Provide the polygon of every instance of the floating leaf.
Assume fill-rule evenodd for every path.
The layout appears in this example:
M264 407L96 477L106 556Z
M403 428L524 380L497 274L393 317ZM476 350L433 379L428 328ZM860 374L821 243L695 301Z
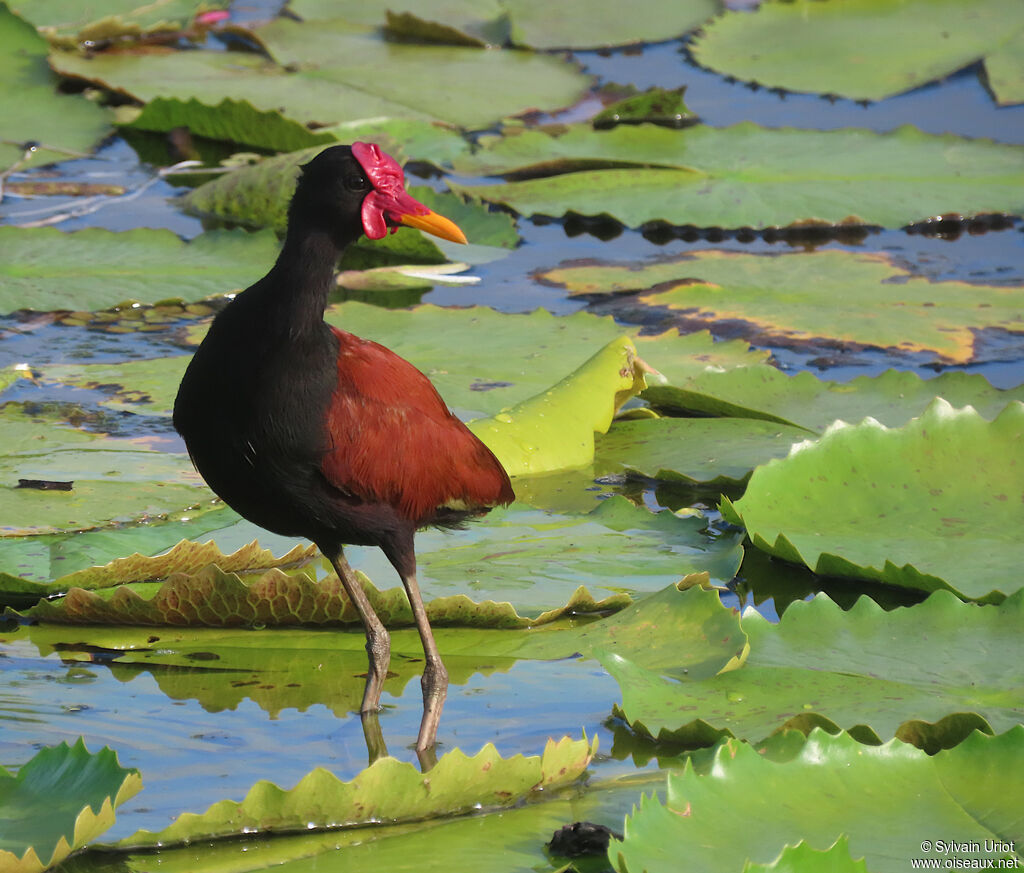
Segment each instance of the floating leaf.
M36 582L6 574L0 574L0 597L32 595L37 598L66 592L72 588L91 590L113 587L128 583L148 582L167 578L173 574L194 574L214 563L223 573L248 573L266 569L299 566L312 560L318 553L315 547L298 545L278 559L269 550L260 549L256 540L228 555L223 554L214 542L200 543L183 540L165 553L151 557L136 553L130 556L115 559L103 566L95 566L71 572L46 582ZM9 559L2 564L13 570L15 565ZM0 546L0 556L7 557L4 549Z
M646 387L643 362L637 359L636 348L627 336L611 342L576 370L543 393L504 410L491 418L474 420L469 427L495 454L510 476L531 475L593 464L595 432L606 433L616 411L628 400Z
M596 741L573 741L566 737L556 743L549 739L542 756L502 758L491 743L471 758L457 749L443 755L426 776L411 764L388 757L377 760L348 783L321 768L312 771L289 791L269 782L256 783L242 802L223 800L202 814L185 813L161 833L140 831L120 842L121 847L158 846L218 836L267 831L302 831L310 828L414 820L478 809L510 806L535 791L572 783L582 774L596 750Z
M752 349L744 342L715 342L707 331L681 335L676 329L656 335L641 335L640 328L623 328L612 319L581 312L559 317L541 309L528 314L503 314L485 306L456 309L427 305L393 311L351 300L327 309L327 322L390 347L429 376L449 405L465 418L486 417L544 391L557 378L586 361L593 351L625 334L633 338L641 357L677 384L709 368L728 368L762 363L769 353ZM75 386L121 388L118 393L103 405L168 416L188 358L180 356L116 363L39 365L43 377ZM196 329L190 337L197 344L205 331Z
M50 64L61 74L83 78L146 103L156 97L197 98L212 105L226 97L250 102L258 110L276 110L286 105L289 117L306 124L328 125L345 120L387 117L438 120L465 127L485 127L500 118L533 109L555 110L577 102L591 81L563 59L524 52L453 47L404 45L385 42L375 29L349 24L340 19L299 22L280 18L255 33L274 60L256 54L232 51L199 50L158 54L105 53L89 58L68 53L54 54ZM474 89L463 91L459 100L452 100L448 89L437 87L436 71L443 68L451 81L474 82Z
M1024 9L1013 0L908 0L895 4L882 0L845 0L841 3L763 3L751 12L727 12L706 26L690 48L696 61L717 72L773 88L834 94L857 100L881 100L944 77L1002 50L1010 39L1024 32Z
M989 86L994 93L998 103L1002 105L1024 103L1024 30L1021 30L997 51L987 56L985 60L985 69Z
M161 869L206 873L251 869L253 864L287 873L302 873L317 865L328 867L339 859L351 870L386 870L395 873L448 873L455 870L471 870L477 873L507 873L511 870L551 870L564 859L549 856L543 845L550 835L567 823L583 819L620 829L623 819L636 801L639 791L664 785L664 775L648 771L613 780L589 781L585 792L562 792L501 811L397 825L341 829L297 835L252 836L245 840L219 840L203 844L200 852L194 846L160 848ZM124 873L144 873L152 868L153 855L144 850L136 854L120 854L117 859ZM71 868L66 873L91 873L87 864L96 860L86 855L80 868ZM574 868L559 868L565 873Z
M754 467L787 454L791 445L806 439L806 431L788 425L742 418L707 419L701 418L660 418L616 422L608 433L597 437L595 469L599 476L630 470L648 478L670 481L711 483L717 487L735 486L746 481Z
M215 0L165 0L152 4L140 4L135 0L106 0L100 8L70 0L12 0L11 7L29 21L54 42L74 47L81 43L148 35L164 31L171 32L184 29L200 11L224 8L229 4Z
M90 152L110 130L108 112L79 95L63 95L56 93L57 78L47 64L48 45L33 27L0 2L0 102L3 106L3 139L10 142L0 142L0 171L5 170L23 157L24 151L17 143L37 142L45 145L31 155L32 165L38 165L64 159L71 155Z
M361 626L342 629L279 627L269 634L247 627L231 628L77 625L72 628L56 623L39 623L25 629L42 655L58 650L64 660L87 659L98 649L117 655L110 665L113 675L126 683L147 672L166 695L176 700L195 699L211 713L235 708L248 698L275 718L284 710L323 705L340 717L358 709L362 697L366 666L365 637ZM518 660L592 659L596 652L615 652L642 668L664 671L683 661L694 678L707 677L736 666L745 658L747 640L733 611L723 609L716 592L686 585L701 579L692 577L666 588L625 607L622 595L596 604L587 592L581 590L557 609L527 620L506 604L472 603L464 598L441 598L429 606L435 637L454 686L466 684L473 675L509 671ZM389 623L405 624L390 630L392 659L384 690L399 698L420 673L421 643L399 589L380 592L368 590ZM195 610L216 614L219 603L184 603L183 614ZM617 611L599 620L587 620L587 611L601 607ZM317 667L325 663L333 665L328 672ZM279 603L279 611L286 614L288 606Z
M361 619L335 574L318 582L303 574L290 576L275 567L247 585L235 574L212 564L197 572L173 572L165 583L145 585L120 585L113 591L92 592L76 586L59 600L45 600L20 615L39 621L75 624L125 624L141 626L244 627L335 626L345 624L362 627ZM630 602L628 595L614 595L598 602L581 585L563 607L550 610L533 619L518 615L511 603L475 602L463 594L427 601L427 616L434 626L453 624L470 627L526 628L550 622L569 614L584 614L618 609ZM414 618L403 587L380 592L364 575L360 580L375 611L387 628L414 626Z
M106 437L56 425L38 416L29 415L19 404L8 404L0 409L0 512L0 538L93 529L116 522L163 518L175 514L197 515L206 508L197 505L212 496L193 469L186 455L156 450L139 441ZM18 480L27 480L20 488Z
M653 385L644 392L644 398L657 407L684 414L742 417L777 422L820 432L837 419L858 420L869 415L887 426L900 426L924 411L939 396L958 406L971 405L987 418L993 418L1012 400L1024 400L1024 387L1010 390L995 389L983 376L952 371L931 379L923 379L915 373L889 370L878 376L858 376L848 382L828 382L806 371L790 375L770 367L747 367L721 371L710 368L701 373L683 375L670 386Z
M194 98L186 100L158 97L149 102L129 123L121 125L128 128L148 131L165 132L181 127L187 127L192 135L277 151L288 152L321 144L337 143L336 137L330 133L316 132L274 110L257 110L248 101L225 98L216 106L207 105Z
M387 25L389 31L404 38L460 45L501 45L511 38L515 44L538 49L572 48L579 49L608 47L632 43L659 42L675 38L692 29L719 11L721 4L716 0L641 0L631 7L629 16L622 15L622 7L613 0L570 0L556 7L533 0L475 0L468 2L448 0L399 0L384 7L358 2L331 2L327 0L292 0L288 8L304 20L328 20L336 16L365 25Z
M95 227L68 233L52 228L21 228L0 226L0 312L30 309L39 311L103 309L128 300L153 303L174 296L192 300L239 291L258 279L277 256L277 241L270 231L255 234L242 231L210 231L186 243L170 230L139 228L118 233Z
M754 742L786 730L847 730L864 742L874 743L896 737L931 751L957 744L976 727L987 732L1009 729L1024 717L1024 690L1014 656L1024 625L1024 595L1018 593L997 607L963 603L949 592L937 592L920 605L887 611L862 595L848 613L823 594L788 607L777 625L769 622L752 609L745 610L740 625L749 642L750 653L739 668L694 681L683 658L670 669L653 670L640 667L618 653L600 657L602 662L619 683L623 696L622 713L641 735L692 745L709 744L726 735Z
M629 291L642 292L639 302L683 313L686 319L701 326L720 324L745 325L748 336L786 346L825 341L936 354L938 358L962 364L972 360L976 330L988 327L1024 332L1024 305L1021 287L984 285L955 281L934 281L914 276L885 255L834 251L776 255L705 251L675 259L643 263L604 263L550 270L540 274L545 281L568 288L572 294L597 294ZM837 295L848 303L839 310L835 305Z
M754 545L782 559L804 564L820 575L863 578L926 591L947 589L967 598L997 601L1021 587L1019 568L1024 560L1024 546L1018 533L1024 526L1024 402L1011 402L991 424L970 407L956 410L939 397L922 416L892 430L869 418L855 427L838 421L818 441L797 445L786 459L772 461L754 472L743 498L732 505L726 498L722 507L727 517L744 525Z
M773 862L765 864L746 862L742 873L868 873L863 857L855 861L851 856L848 839L845 835L837 839L832 847L819 851L803 841L794 846L786 846Z
M106 746L94 755L87 750L80 737L72 746L64 742L57 746L43 748L14 775L0 767L0 819L4 826L0 841L0 869L10 873L37 873L57 864L111 827L115 818L115 808L136 794L143 786L137 770L121 768L114 752Z
M673 224L760 228L797 223L864 224L896 227L941 214L1021 213L1024 209L1024 147L949 136L934 136L906 126L885 134L855 129L824 131L763 128L748 122L725 128L698 126L676 131L653 125L621 126L597 132L588 124L558 126L549 132L509 129L503 137L484 138L480 152L454 161L457 171L464 173L562 176L492 185L449 185L454 190L506 205L522 214L611 215L631 228L659 219Z
M864 859L867 870L889 873L909 868L908 859L944 860L941 844L964 843L953 859L983 867L987 859L1014 858L1008 842L1019 844L1024 837L1019 812L1024 796L1018 774L1024 762L1024 727L1019 726L995 738L975 732L961 745L932 756L897 740L875 747L862 745L848 735L832 736L815 729L796 755L774 761L771 747L764 755L745 743L729 739L716 748L712 767L702 774L691 764L669 774L665 801L646 796L625 823L625 841L609 846L609 859L618 859L618 869L629 873L675 871L682 856L693 873L746 870L745 863L772 864L783 849L805 841L809 849L826 850L845 834L851 856ZM816 873L831 867L795 867Z

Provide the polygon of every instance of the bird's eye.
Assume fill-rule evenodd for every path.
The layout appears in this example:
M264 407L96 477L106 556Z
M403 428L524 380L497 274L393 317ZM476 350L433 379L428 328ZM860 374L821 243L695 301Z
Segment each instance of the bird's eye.
M352 173L345 177L344 182L345 186L350 190L360 190L367 187L367 183L366 179L363 175L356 173Z

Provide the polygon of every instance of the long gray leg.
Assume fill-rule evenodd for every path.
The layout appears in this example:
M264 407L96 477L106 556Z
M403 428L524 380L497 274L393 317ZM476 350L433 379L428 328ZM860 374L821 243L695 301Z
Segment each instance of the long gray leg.
M440 657L427 617L415 573L402 574L402 580L407 592L424 652L425 664L421 682L424 708L416 745L417 752L422 753L434 748L437 730L448 689L448 673Z
M344 556L343 550L339 549L336 557L329 558L350 599L358 612L363 623L367 639L366 646L369 662L366 685L361 706L362 713L379 711L382 688L387 674L390 658L390 639L386 629L375 612L365 592Z

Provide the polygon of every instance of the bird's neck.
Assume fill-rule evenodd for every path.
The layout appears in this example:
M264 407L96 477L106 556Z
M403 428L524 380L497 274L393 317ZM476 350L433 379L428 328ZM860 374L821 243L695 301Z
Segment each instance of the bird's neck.
M349 241L340 241L327 231L308 227L292 227L289 231L277 261L262 283L264 292L269 299L264 301L267 308L266 317L278 320L277 325L291 336L320 329L329 294L333 287L336 266Z

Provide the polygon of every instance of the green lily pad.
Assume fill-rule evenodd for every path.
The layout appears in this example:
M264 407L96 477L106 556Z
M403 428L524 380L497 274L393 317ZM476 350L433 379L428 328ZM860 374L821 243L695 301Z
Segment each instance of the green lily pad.
M62 599L42 601L20 615L38 621L72 624L125 624L143 626L236 627L265 627L361 625L361 619L335 574L318 582L303 574L290 576L275 567L248 584L235 573L211 563L198 572L176 571L164 583L120 584L113 590L91 591L75 586ZM464 595L433 599L425 605L432 625L456 624L473 627L525 628L547 623L569 615L614 611L631 602L627 595L614 595L598 602L581 585L563 607L547 611L535 618L521 617L510 603L474 602ZM387 628L414 626L414 618L404 589L400 587L381 592L363 575L361 582L375 611Z
M249 699L275 718L284 710L323 705L340 717L358 709L362 697L366 666L365 637L358 624L349 629L276 627L271 634L244 628L78 624L72 627L48 621L25 628L42 655L58 650L64 660L87 659L98 649L118 654L109 669L123 683L149 673L165 695L177 700L195 699L210 712L234 709ZM473 675L509 671L518 660L592 659L595 652L614 652L645 669L664 670L684 660L693 677L706 677L734 667L746 656L747 639L733 612L722 607L716 592L695 586L681 590L673 584L624 608L622 595L596 603L586 591L578 592L547 614L525 619L507 604L473 603L463 598L443 598L430 602L430 614L439 621L433 631L453 685L465 685ZM368 591L392 623L404 624L390 631L393 658L383 690L396 698L417 685L422 648L417 631L410 627L400 588L386 592ZM219 604L184 603L181 616L204 610L211 616L220 608ZM573 611L597 609L621 610L597 621L585 614L573 619ZM215 574L205 573L196 586L181 584L178 589L196 591ZM76 605L95 607L95 600L75 594ZM332 664L330 672L316 668L323 662ZM216 663L203 668L213 651ZM158 586L140 586L147 595ZM289 607L277 604L279 614ZM131 600L118 594L121 603Z
M807 438L807 433L802 429L778 423L739 418L706 419L702 418L658 418L616 422L608 432L596 438L595 471L600 475L632 471L651 479L689 483L706 483L723 488L745 483L754 468L773 458L785 457L792 445Z
M1014 656L1024 625L1024 595L1018 593L997 607L963 603L948 592L937 592L921 604L887 612L864 596L846 613L824 594L790 605L776 625L748 608L739 623L749 642L749 654L740 667L695 682L687 673L687 661L679 659L673 668L656 670L641 667L619 653L599 657L622 689L622 714L641 735L692 745L709 744L726 735L754 742L787 730L848 730L862 742L875 743L895 737L933 752L956 744L976 728L989 732L1006 730L1021 721L1024 710L1024 690Z
M1013 0L909 0L895 4L884 0L847 0L841 3L795 4L780 2L765 2L752 12L727 12L708 25L690 47L696 61L720 73L774 88L829 93L857 100L882 100L943 77L1003 50L1007 42L1024 32L1024 9Z
M140 36L165 31L174 31L184 29L200 11L225 8L229 3L215 0L166 0L153 4L141 4L134 0L106 0L100 8L72 0L11 0L10 7L33 24L42 33L55 42L73 47L82 42Z
M172 515L197 515L206 508L198 505L212 496L193 469L186 455L159 451L138 440L108 438L61 426L26 413L20 405L8 404L0 409L0 515L6 520L0 527L0 538L74 531L85 531L115 523L150 519L157 520Z
M697 26L718 12L722 5L716 0L642 0L631 7L629 16L622 15L622 7L613 0L570 0L556 7L533 0L408 0L389 3L387 9L360 2L331 2L327 0L292 0L288 7L305 21L330 19L336 16L365 25L387 25L389 31L405 38L459 45L501 45L510 39L517 45L543 50L561 48L586 49L674 39Z
M464 127L485 127L500 118L533 109L555 110L577 102L591 81L563 59L524 52L456 47L402 45L385 42L374 29L346 23L340 19L299 22L280 18L255 33L274 60L256 54L202 50L172 53L108 54L87 58L67 53L54 54L50 63L61 74L83 78L147 103L156 97L197 98L212 105L226 97L249 101L256 109L271 110L287 107L288 117L305 124L329 125L345 120L388 117L437 120ZM437 72L440 68L451 82L474 82L474 89L452 100L450 87L438 87Z
M593 465L596 434L607 431L617 410L627 401L646 387L642 362L638 361L634 344L628 337L620 337L607 345L575 371L544 392L506 409L492 417L471 422L470 428L494 453L510 476L531 475Z
M83 847L112 826L115 819L115 808L136 794L143 786L137 770L121 768L114 752L107 747L94 754L90 753L80 737L72 746L64 742L57 746L43 748L14 775L0 767L0 820L4 825L0 841L0 868L11 873L38 873L61 862L72 852Z
M153 303L170 297L186 296L192 300L239 291L258 279L277 256L277 239L268 231L254 234L241 231L210 231L186 243L171 231L142 228L118 232L93 227L69 233L52 228L0 227L0 312L30 309L39 311L103 309L128 300Z
M226 870L249 871L255 865L283 873L308 873L312 867L330 865L341 858L351 870L386 870L392 873L449 873L456 870L471 870L477 873L508 873L512 871L571 871L578 868L558 866L569 859L547 854L544 844L557 829L579 819L599 823L620 832L623 819L642 790L663 786L664 774L646 772L608 780L589 780L585 791L551 792L533 802L494 812L403 824L342 829L298 835L253 835L245 840L219 840L203 844L201 853L193 846L160 848L161 869L194 873L222 873ZM145 852L119 854L116 861L124 873L146 873L152 869L153 854ZM98 852L81 857L81 867L69 867L66 873L91 873L103 858ZM575 864L588 863L588 859L576 859Z
M186 100L157 97L147 104L130 122L122 123L122 127L147 131L166 132L179 127L187 127L193 135L277 151L288 152L323 144L337 143L336 137L330 133L309 130L306 126L288 118L279 111L255 109L248 101L225 98L213 107L193 98Z
M729 739L716 748L713 767L702 775L691 765L669 774L665 801L645 796L625 825L625 840L609 845L609 858L618 861L618 869L629 873L675 871L682 856L693 873L743 871L746 863L771 864L784 848L804 842L812 849L825 850L846 834L851 856L863 857L867 870L888 873L910 869L910 859L956 860L981 869L986 859L1015 858L1008 841L1019 845L1024 836L1018 812L1024 799L1020 781L1015 777L1024 761L1024 726L992 738L976 732L959 746L932 756L897 740L875 747L861 745L848 735L832 736L816 729L795 756L773 761L772 750L765 755L744 743ZM795 868L818 871L832 869L824 866Z
M1024 305L1020 287L983 285L954 281L932 281L914 276L884 255L835 251L776 255L707 251L676 259L645 263L602 263L544 271L540 277L575 294L600 294L616 292L642 292L639 302L683 313L687 321L703 325L724 323L745 325L747 333L759 339L768 336L773 344L791 345L825 340L911 352L930 352L944 360L965 364L973 358L975 331L988 327L1024 332ZM849 302L839 310L835 305L836 295Z
M110 130L108 112L80 95L61 95L56 92L57 78L47 64L48 44L30 24L10 11L6 5L0 4L0 102L4 106L3 138L12 142L0 142L0 169L6 169L22 158L24 150L13 143L36 142L44 145L31 155L31 165L39 165L92 151Z
M596 742L572 741L567 737L557 742L549 740L542 756L502 758L490 743L472 758L457 749L443 755L426 776L411 764L388 757L379 759L347 783L321 767L308 773L295 787L287 791L270 782L257 782L242 802L223 800L201 814L186 813L158 834L141 830L120 842L121 847L158 846L220 836L267 831L282 832L364 823L397 822L480 809L508 806L537 791L571 783L582 774L596 750Z
M196 573L212 564L225 573L249 573L274 568L293 568L306 564L319 554L314 546L298 545L278 559L267 549L260 549L256 540L225 556L213 542L201 543L182 540L168 551L151 557L137 553L115 559L104 565L85 568L61 575L51 581L39 582L13 576L9 573L0 573L0 596L33 595L37 598L65 593L72 588L91 590L108 588L125 584L167 579L170 575ZM0 566L15 567L5 549L0 544Z
M654 125L623 125L597 132L588 124L558 126L547 132L510 128L503 137L484 138L480 152L454 161L460 173L557 176L493 185L449 185L452 189L507 206L522 214L610 215L632 228L653 221L707 226L761 228L799 223L901 226L942 214L1021 213L1024 209L1024 147L927 134L907 126L885 134L855 129L824 131L762 128L749 122L726 128L696 126L677 131Z
M1018 534L1024 524L1024 439L1024 403L1013 401L990 423L970 407L956 410L940 397L921 415L900 428L889 429L870 419L854 427L838 421L816 442L796 446L786 459L772 461L754 472L743 498L733 504L724 498L723 511L729 519L744 524L755 546L785 560L804 564L821 575L861 578L927 591L947 589L967 598L997 601L1021 587L1019 568L1024 558L1024 547Z
M859 376L846 383L824 381L806 370L790 375L770 367L747 367L721 371L709 369L704 372L682 377L672 385L652 385L642 394L652 405L680 414L742 417L781 423L820 432L837 419L856 421L869 415L887 426L899 426L921 413L940 395L956 406L971 405L986 418L993 418L1012 400L1024 400L1024 387L1006 390L996 389L982 376L960 372L947 372L933 379L923 379L911 372L888 370L877 376Z
M997 51L987 56L985 60L985 69L988 83L1000 105L1018 104L1024 102L1024 30L1021 30Z
M591 357L598 350L624 334L633 338L640 356L676 384L706 369L758 365L766 360L769 352L753 350L743 341L715 342L707 332L681 334L674 329L657 335L641 335L639 328L620 327L613 319L582 312L557 317L541 309L528 314L507 314L485 307L454 309L425 305L394 311L354 301L328 307L326 318L330 324L382 343L414 364L429 376L448 404L464 418L488 417L540 393ZM117 394L103 405L143 413L169 415L188 358L180 356L116 363L39 365L43 378L81 387L120 386ZM193 329L189 339L198 344L206 329Z
M747 862L743 869L743 873L869 873L863 858L855 860L851 857L848 838L844 835L839 838L832 847L819 851L802 841L794 846L786 846L773 862L765 864Z

